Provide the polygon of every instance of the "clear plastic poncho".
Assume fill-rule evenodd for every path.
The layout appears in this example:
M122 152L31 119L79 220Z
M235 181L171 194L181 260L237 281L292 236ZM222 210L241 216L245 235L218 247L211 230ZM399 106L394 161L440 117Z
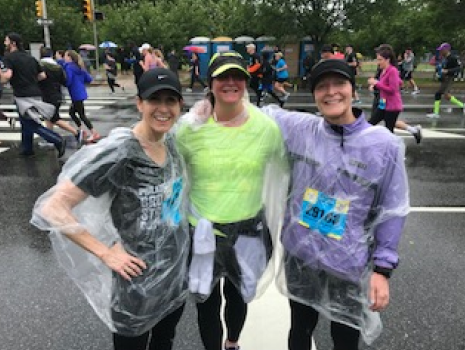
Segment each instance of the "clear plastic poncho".
M261 109L276 120L282 132L290 164L290 190L281 237L284 250L278 273L277 286L283 294L296 301L312 307L332 320L359 329L365 342L371 343L381 334L382 326L379 313L370 310L369 289L374 264L381 267L394 268L398 265L397 249L406 216L409 210L409 194L404 159L405 148L400 138L393 135L383 127L374 127L368 124L360 110L353 110L358 117L355 123L340 127L328 124L323 118L308 114L288 111L274 106L268 106Z
M167 315L182 305L188 296L187 283L187 261L190 245L185 206L184 189L186 185L181 157L177 153L172 135L167 135L164 141L167 149L167 157L164 166L157 166L146 154L130 128L115 128L106 139L94 145L83 147L66 162L55 186L42 195L35 204L31 223L40 229L49 231L54 250L60 264L83 293L97 314L112 331L127 336L137 336L149 330ZM128 281L105 265L102 261L70 240L66 236L80 233L85 230L108 247L120 242L128 253L143 260L147 266L143 274ZM78 196L66 189L70 181L85 194Z
M238 126L228 126L216 121L209 102L205 100L197 103L187 114L180 119L176 135L178 148L185 159L189 180L189 216L193 243L192 258L189 274L189 288L197 300L201 302L207 299L222 276L228 278L240 292L245 302L249 302L262 293L274 275L274 267L270 262L275 239L281 227L287 192L288 176L287 162L284 151L281 134L275 122L244 99L244 114L236 118L247 118L243 124Z

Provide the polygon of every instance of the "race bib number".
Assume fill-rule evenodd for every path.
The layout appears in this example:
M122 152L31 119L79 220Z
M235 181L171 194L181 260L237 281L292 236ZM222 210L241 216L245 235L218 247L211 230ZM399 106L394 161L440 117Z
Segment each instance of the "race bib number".
M182 198L181 194L183 185L182 178L177 178L173 183L165 197L166 198L163 202L162 209L162 220L170 224L176 226L180 224L181 218L180 207Z
M325 236L338 240L342 239L346 225L347 216L350 206L350 201L328 196L325 194L314 189L308 188L304 194L299 223L303 226L318 232Z

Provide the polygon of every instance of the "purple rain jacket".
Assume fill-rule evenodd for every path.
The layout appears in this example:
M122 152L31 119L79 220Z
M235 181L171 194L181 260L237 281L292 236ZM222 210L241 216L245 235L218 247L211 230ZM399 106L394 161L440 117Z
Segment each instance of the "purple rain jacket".
M306 265L316 270L322 270L345 280L357 282L375 265L387 268L395 268L399 260L397 251L406 216L409 210L409 193L404 161L405 147L401 139L390 133L386 128L371 126L361 111L354 109L357 119L354 123L337 127L328 123L322 118L309 114L289 111L272 106L261 109L276 120L281 129L291 164L291 179L288 205L285 214L281 239L286 251L304 261Z

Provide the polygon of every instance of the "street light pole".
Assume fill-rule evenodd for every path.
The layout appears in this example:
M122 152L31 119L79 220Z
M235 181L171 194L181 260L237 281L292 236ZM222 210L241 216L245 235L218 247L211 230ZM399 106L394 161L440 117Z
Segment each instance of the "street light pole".
M97 30L97 23L95 17L95 1L91 0L92 14L92 21L93 31L94 41L94 45L96 48L96 74L95 79L97 80L101 80L100 70L99 53L98 39Z
M49 25L47 13L47 9L46 0L42 0L43 6L43 15L44 23L43 21L44 31L44 36L45 46L49 48L51 48L51 44L50 35Z

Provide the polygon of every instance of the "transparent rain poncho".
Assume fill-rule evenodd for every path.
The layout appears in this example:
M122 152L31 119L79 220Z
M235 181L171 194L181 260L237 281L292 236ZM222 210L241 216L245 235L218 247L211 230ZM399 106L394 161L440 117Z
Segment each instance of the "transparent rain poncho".
M66 162L56 184L38 199L34 208L31 223L43 230L49 231L54 250L60 264L83 293L97 314L113 332L128 336L137 336L149 330L167 315L182 305L188 296L187 283L187 261L190 245L184 198L185 178L183 174L184 167L175 147L174 138L168 134L164 140L167 151L167 157L164 166L157 166L146 154L130 128L115 128L106 139L94 145L83 147ZM120 243L128 253L143 260L147 266L142 275L128 281L112 270L94 255L86 251L65 236L86 231L109 247ZM67 189L71 182L81 190L82 195L71 195Z
M405 148L401 140L382 127L374 127L368 124L360 110L354 110L358 118L353 124L340 127L328 124L323 118L304 113L291 112L272 105L261 109L276 120L282 132L290 164L290 190L281 237L284 251L278 273L277 286L283 294L298 302L312 307L330 319L359 329L365 342L371 343L381 334L382 326L379 314L370 310L369 292L370 280L374 265L387 268L395 268L398 263L397 247L409 207L409 194L404 159Z
M199 102L184 116L180 119L176 135L177 143L180 153L184 155L189 179L189 215L193 244L192 258L189 275L189 287L197 301L203 302L209 295L221 277L227 277L241 293L245 302L249 302L260 295L272 279L274 268L269 262L273 251L273 242L281 226L286 201L288 172L281 134L275 122L245 100L244 114L236 118L248 118L246 122L239 126L228 126L216 121L208 102L204 101Z

